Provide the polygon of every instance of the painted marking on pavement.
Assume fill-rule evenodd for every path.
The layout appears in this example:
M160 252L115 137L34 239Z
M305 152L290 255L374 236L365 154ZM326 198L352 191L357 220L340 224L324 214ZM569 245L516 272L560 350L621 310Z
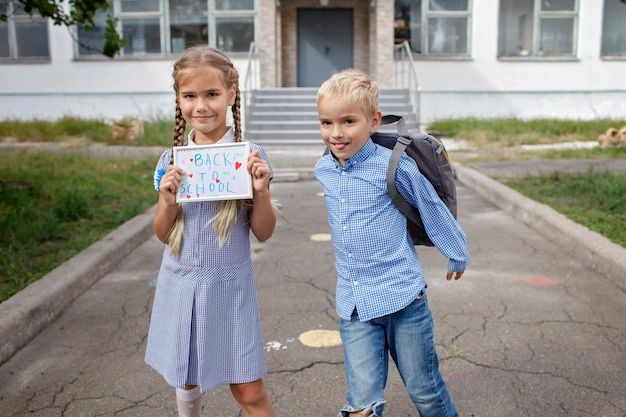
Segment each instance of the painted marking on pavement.
M265 343L265 351L268 352L272 350L282 350L287 349L288 346L281 343L282 342L276 341L270 341ZM294 338L290 338L285 342L289 343L293 343L295 340Z
M330 234L326 233L322 233L318 234L314 234L310 236L310 238L312 241L316 241L320 242L329 241L331 240L331 238Z
M341 345L341 340L339 332L335 330L313 330L302 333L298 338L302 344L311 347L330 347L337 346Z
M557 279L547 277L543 277L537 276L539 277L530 277L526 279L525 278L525 283L529 285L543 287L551 287L556 286L560 284L560 281Z

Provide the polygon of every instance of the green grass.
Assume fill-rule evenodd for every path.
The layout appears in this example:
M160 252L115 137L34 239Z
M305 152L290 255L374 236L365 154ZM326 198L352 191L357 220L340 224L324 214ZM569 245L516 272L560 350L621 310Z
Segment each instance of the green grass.
M89 160L77 155L56 156L43 153L28 153L24 152L1 158L0 166L0 223L3 229L0 235L0 303L104 236L127 220L143 212L156 203L157 196L152 184L152 176L155 160Z
M549 150L537 152L524 152L523 155L526 159L532 158L537 159L541 158L544 159L601 159L606 158L610 159L621 158L626 158L626 148L620 148L616 147L612 148L575 149Z
M144 146L160 146L165 147L170 146L173 142L173 135L175 124L173 116L171 120L159 120L157 119L145 122L145 133L143 137L136 140L136 144Z
M457 158L462 158L467 161L479 161L525 159L588 158L619 158L626 157L626 148L603 148L535 150L521 150L520 145L535 145L558 144L573 142L584 142L597 143L599 135L604 134L608 128L613 127L618 129L626 125L626 119L620 120L605 119L589 121L579 121L548 119L538 119L526 121L514 118L496 119L485 119L466 118L462 119L443 119L430 124L427 130L440 132L443 137L453 138L465 141L473 151L462 156L457 154Z
M609 127L619 128L626 125L626 119L605 119L586 121L547 119L538 119L526 121L514 118L488 119L466 118L462 119L441 119L430 124L428 130L441 132L444 137L452 137L465 140L471 145L484 150L501 150L525 144L529 145L584 141L596 142L599 135L604 134ZM64 117L54 122L39 120L0 120L0 138L7 138L19 142L55 142L70 141L87 144L94 142L116 145L123 144L134 146L168 146L172 140L174 124L174 116L170 119L155 118L144 121L144 135L129 142L114 139L110 129L114 123L101 120L87 120L74 117ZM114 122L124 124L131 119L114 120ZM520 156L529 155L536 155L536 152L522 152ZM579 154L589 151L594 150L579 150ZM602 150L605 154L615 150ZM598 158L603 152L596 152Z
M170 120L155 119L144 121L144 135L131 141L117 140L112 136L111 129L114 123L101 120L90 120L73 117L65 117L56 121L32 120L6 120L0 121L0 138L17 142L70 142L79 146L88 145L95 142L112 145L147 146L169 146L172 141L174 125L174 117ZM114 121L123 124L127 123L129 119L123 119Z
M430 125L428 130L441 132L444 137L451 137L464 140L478 151L470 160L550 159L575 159L626 158L626 148L553 149L528 151L519 149L520 145L558 144L568 142L596 142L599 135L604 134L609 127L619 128L626 125L626 120L567 121L563 120L543 119L524 121L517 119L491 119L487 120L467 118L461 119L440 120ZM557 174L550 176L525 178L507 182L509 186L537 201L550 206L573 220L603 235L619 245L626 247L626 176L607 173L589 172L584 174L565 175Z
M556 173L548 176L538 177L531 177L507 181L506 185L518 191L534 200L547 205L560 212L572 220L589 228L601 234L621 246L626 247L626 173L618 174L590 171L582 174L562 174Z
M500 148L523 145L549 144L581 141L597 141L598 136L605 133L611 127L619 128L626 125L626 119L619 120L603 119L588 121L545 119L536 119L527 121L513 118L489 119L463 118L465 119L445 119L439 120L429 125L429 130L441 132L444 137L452 137L465 140L474 145L481 147L496 146Z

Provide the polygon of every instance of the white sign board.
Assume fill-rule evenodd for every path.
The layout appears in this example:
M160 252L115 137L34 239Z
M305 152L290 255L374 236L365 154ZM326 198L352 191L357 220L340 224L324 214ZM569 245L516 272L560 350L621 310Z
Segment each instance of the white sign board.
M182 178L177 197L177 202L182 202L212 200L247 199L252 198L252 180L247 170L247 161L250 149L248 142L238 142L234 143L199 146L182 146L174 147L174 164L186 171Z

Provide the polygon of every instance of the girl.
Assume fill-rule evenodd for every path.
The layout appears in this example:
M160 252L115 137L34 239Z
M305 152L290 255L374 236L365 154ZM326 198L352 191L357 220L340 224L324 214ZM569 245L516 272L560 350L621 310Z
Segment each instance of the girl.
M273 174L262 147L250 144L251 150L246 167L252 176L253 196L251 200L234 200L176 203L176 196L184 170L172 164L172 149L165 150L158 162L155 174L155 186L160 193L154 223L155 235L166 244L156 290L145 356L146 362L161 374L170 385L176 387L179 417L196 417L201 415L202 394L222 384L230 384L231 392L246 416L275 416L261 378L267 373L255 286L250 254L249 229L260 242L272 236L276 220L270 197L269 183ZM196 46L186 50L174 66L173 75L176 98L176 122L174 146L183 145L186 125L192 125L186 144L201 145L241 141L240 112L240 96L237 71L224 53L208 46ZM234 129L226 125L228 106L232 106Z

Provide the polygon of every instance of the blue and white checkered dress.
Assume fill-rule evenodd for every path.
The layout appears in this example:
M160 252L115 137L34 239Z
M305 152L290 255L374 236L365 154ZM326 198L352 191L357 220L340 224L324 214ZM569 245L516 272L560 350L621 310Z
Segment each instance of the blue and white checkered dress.
M220 248L214 234L212 224L207 227L207 223L216 213L220 203L216 201L184 203L184 233L179 258L170 256L170 246L165 247L154 300L146 350L145 361L162 375L169 384L181 389L188 385L198 385L203 393L223 384L252 382L262 377L267 373L254 277L250 254L248 212L242 212L234 228L231 239ZM169 165L171 150L166 150L157 164L157 171ZM252 144L250 149L257 149L266 160L266 155L262 148Z

